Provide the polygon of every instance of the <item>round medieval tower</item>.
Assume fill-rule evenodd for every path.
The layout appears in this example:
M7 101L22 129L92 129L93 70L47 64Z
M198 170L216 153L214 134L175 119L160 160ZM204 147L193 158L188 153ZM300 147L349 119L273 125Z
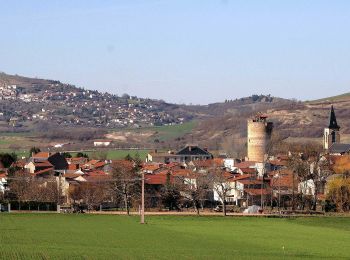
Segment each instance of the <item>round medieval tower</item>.
M273 126L273 122L267 122L267 116L258 113L255 117L248 119L247 127L248 129L247 137L248 149L248 160L250 161L263 162L265 159L267 145L271 135Z

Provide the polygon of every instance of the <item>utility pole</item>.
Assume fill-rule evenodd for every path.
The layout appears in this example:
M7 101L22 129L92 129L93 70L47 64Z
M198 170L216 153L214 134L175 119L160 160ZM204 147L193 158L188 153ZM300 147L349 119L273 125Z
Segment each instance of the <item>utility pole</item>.
M141 203L141 219L140 223L143 224L145 224L144 216L145 214L145 208L144 201L145 203L144 198L145 194L144 190L145 186L145 180L144 171L142 171L142 186Z
M279 199L278 204L279 214L281 214L280 207L281 193L281 188L280 177L281 179L280 169L278 174L279 186Z

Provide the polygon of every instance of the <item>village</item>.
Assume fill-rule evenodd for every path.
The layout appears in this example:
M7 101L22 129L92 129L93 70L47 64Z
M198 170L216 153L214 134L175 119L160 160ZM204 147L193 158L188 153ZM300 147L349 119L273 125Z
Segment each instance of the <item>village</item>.
M247 153L245 158L230 158L223 154L216 157L207 149L191 143L179 151L162 151L154 150L149 152L144 162L137 155L133 157L129 156L121 160L100 160L92 158L82 152L78 153L74 156L63 152L46 152L33 148L30 157L17 160L6 166L2 165L0 177L1 211L34 211L83 212L114 211L139 212L143 199L145 211L162 212L166 211L203 213L208 212L221 212L225 215L229 213L246 214L324 214L328 212L344 212L349 211L350 204L347 198L349 191L348 180L350 144L340 143L340 127L337 121L333 105L330 109L329 122L325 124L322 150L309 144L300 147L300 151L286 151L282 154L269 154L271 134L274 130L273 123L268 120L268 116L260 113L247 120ZM94 146L109 146L110 140L97 140Z
M185 120L183 117L174 115L162 110L167 105L163 102L147 99L143 99L125 94L120 97L112 94L78 88L71 85L65 84L55 81L48 81L44 83L36 84L8 85L0 81L0 100L6 103L6 107L1 109L0 116L0 121L4 121L9 122L10 126L19 128L29 122L38 121L54 123L66 126L88 126L112 128L129 127L137 128L142 126L165 125L179 124Z

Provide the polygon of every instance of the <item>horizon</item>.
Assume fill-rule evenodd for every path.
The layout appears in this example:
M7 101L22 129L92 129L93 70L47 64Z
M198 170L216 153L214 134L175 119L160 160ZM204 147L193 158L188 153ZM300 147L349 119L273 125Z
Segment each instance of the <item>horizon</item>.
M121 0L100 2L96 1L38 1L34 2L14 1L4 4L0 14L0 22L5 25L3 31L8 40L0 42L0 69L6 73L57 80L88 89L120 95L124 93L134 96L162 100L169 103L205 105L248 96L255 94L271 95L276 97L306 101L347 93L350 80L350 60L348 49L350 37L346 32L350 24L350 18L347 14L350 9L348 1L315 1L307 2L283 1L268 1L263 3L256 1L196 1L189 3L185 1L172 2L160 0L144 1L138 0L132 2Z

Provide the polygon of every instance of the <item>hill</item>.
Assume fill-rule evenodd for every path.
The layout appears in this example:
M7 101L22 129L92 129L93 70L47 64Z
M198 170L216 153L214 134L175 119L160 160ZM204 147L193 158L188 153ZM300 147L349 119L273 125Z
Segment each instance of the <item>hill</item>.
M240 109L228 111L225 115L201 122L193 132L191 138L197 139L203 145L227 151L238 150L245 146L246 140L246 119L258 112L262 112L267 114L270 120L274 122L274 132L282 139L292 142L304 142L309 141L322 142L323 130L329 123L329 113L331 105L335 105L337 119L341 128L342 142L350 141L350 119L348 115L350 108L350 94L346 94L338 96L310 102L279 103L268 106L250 106L252 110L242 111Z
M321 140L323 129L327 124L330 105L334 103L342 134L345 140L350 136L350 120L347 115L350 108L350 93L313 101L303 102L264 95L253 95L249 97L232 99L224 102L205 105L186 105L172 104L159 100L138 97L125 94L121 96L81 88L55 80L40 79L0 73L0 132L34 132L38 135L49 140L86 140L103 137L112 138L121 146L158 147L162 148L179 147L191 142L195 142L210 149L227 151L244 147L246 140L246 119L258 112L265 112L275 124L275 132L282 138L290 141Z
M0 120L4 122L14 122L17 127L21 126L25 127L31 122L40 121L44 121L48 124L54 124L64 126L98 127L107 128L134 127L147 126L177 124L193 119L192 113L183 110L181 106L167 103L163 101L136 97L125 94L121 96L80 88L54 80L36 79L2 73L0 75Z

